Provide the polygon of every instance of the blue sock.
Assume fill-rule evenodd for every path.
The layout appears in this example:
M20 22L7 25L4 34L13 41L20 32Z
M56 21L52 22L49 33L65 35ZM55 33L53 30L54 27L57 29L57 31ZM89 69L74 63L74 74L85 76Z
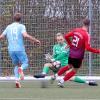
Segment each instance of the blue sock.
M14 71L15 77L17 81L19 78L18 70L18 66L15 66Z

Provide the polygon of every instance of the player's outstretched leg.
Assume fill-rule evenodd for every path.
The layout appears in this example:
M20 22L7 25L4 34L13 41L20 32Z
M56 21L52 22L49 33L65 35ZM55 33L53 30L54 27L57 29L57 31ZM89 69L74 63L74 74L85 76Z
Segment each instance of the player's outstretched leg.
M64 85L63 85L65 81L67 81L76 74L76 70L74 69L73 69L65 75L64 78L59 81L58 82L58 86L60 87L64 87Z
M19 53L18 57L21 64L19 68L18 67L19 78L22 80L24 80L24 74L23 70L27 69L28 67L28 58L26 52L19 52Z
M15 66L14 71L15 76L15 80L16 88L21 88L21 85L19 81L19 77L18 70L18 66Z
M49 66L44 66L43 69L42 73L34 75L35 78L45 78L45 76L49 73L50 69Z
M28 61L27 61L21 65L22 66L18 68L19 78L22 80L24 80L24 74L23 70L27 69L28 67Z
M71 68L70 67L68 64L67 66L63 67L59 70L57 74L59 75L57 76L60 76Z
M89 81L79 78L81 77L75 76L70 79L70 80L75 82L80 83L88 84L90 86L97 86L98 84L94 81Z
M72 67L68 65L64 67L63 67L59 70L57 74L54 75L56 76L51 77L51 78L52 84L53 82L57 77L62 75L63 74L71 68Z

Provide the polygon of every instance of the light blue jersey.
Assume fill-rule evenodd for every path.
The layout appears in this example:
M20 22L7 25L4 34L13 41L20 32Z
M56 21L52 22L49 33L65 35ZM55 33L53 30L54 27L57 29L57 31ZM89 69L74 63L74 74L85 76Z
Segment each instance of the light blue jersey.
M17 79L19 78L18 67L20 66L18 66L20 63L23 70L28 68L28 58L26 53L25 50L23 37L23 33L26 32L26 29L24 25L17 22L15 22L11 24L7 26L8 27L4 30L3 35L5 35L8 41L8 48L9 54L11 58L13 63L15 66L14 71L16 80Z
M23 37L22 33L26 32L26 30L25 25L15 22L11 24L7 26L8 27L4 30L3 34L6 35L8 42L8 50L11 51L25 51L24 43L23 38Z

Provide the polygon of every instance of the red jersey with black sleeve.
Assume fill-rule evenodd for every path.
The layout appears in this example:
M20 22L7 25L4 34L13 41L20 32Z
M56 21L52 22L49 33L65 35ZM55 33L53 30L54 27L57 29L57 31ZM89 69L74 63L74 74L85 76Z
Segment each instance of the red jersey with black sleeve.
M70 47L70 50L69 57L73 58L82 59L84 58L84 54L85 50L95 53L100 53L100 50L98 50L94 48L93 49L90 45L90 37L88 33L88 32L81 28L77 28L73 30L65 35L65 38L68 43Z

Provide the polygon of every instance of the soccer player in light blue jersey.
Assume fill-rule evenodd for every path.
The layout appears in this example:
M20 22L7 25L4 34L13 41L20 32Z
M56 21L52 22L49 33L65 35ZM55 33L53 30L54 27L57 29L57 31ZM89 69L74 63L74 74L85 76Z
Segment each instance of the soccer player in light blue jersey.
M38 40L34 37L33 37L27 33L25 25L21 24L20 22L22 17L21 13L15 13L14 18L14 22L12 24L8 25L4 31L0 36L0 39L2 39L6 36L8 43L8 51L13 63L15 66L14 71L16 83L16 88L20 88L21 86L20 82L19 81L24 79L24 75L23 70L28 68L28 59L27 55L25 51L24 42L24 38L28 38L26 39L30 40L30 42L34 43L34 42L38 44L40 44L40 41Z

